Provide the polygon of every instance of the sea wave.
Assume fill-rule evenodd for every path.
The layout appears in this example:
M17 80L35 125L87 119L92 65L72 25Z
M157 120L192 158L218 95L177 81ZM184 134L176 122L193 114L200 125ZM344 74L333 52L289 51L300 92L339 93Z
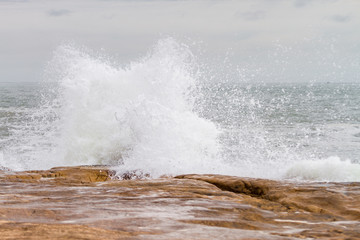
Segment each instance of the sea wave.
M28 95L41 99L40 104L34 107L5 107L18 115L14 121L5 121L6 135L0 142L1 153L0 166L15 170L46 169L56 166L95 165L109 165L121 175L127 171L153 177L191 173L212 173L247 177L320 181L360 181L360 164L348 160L342 162L343 157L358 146L358 125L343 123L339 125L319 124L318 109L322 108L323 97L320 93L324 87L329 91L329 86L319 86L315 89L321 101L317 101L309 86L297 85L243 85L220 79L206 79L198 62L189 47L171 38L160 39L144 57L125 66L121 66L82 48L62 44L56 51L46 71L47 82L55 82L47 85L41 94L34 92ZM326 158L317 148L326 149L333 148L335 154L340 152L344 156ZM351 139L344 145L339 144L339 139ZM316 111L305 111L316 104ZM318 122L311 122L312 116ZM341 102L341 94L336 97ZM332 116L332 122L338 119ZM333 95L326 93L326 98ZM307 99L307 104L300 105Z

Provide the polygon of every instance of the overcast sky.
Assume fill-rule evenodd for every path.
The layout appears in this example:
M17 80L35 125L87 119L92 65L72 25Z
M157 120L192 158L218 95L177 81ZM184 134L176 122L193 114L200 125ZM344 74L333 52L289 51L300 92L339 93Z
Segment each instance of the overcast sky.
M198 42L194 51L202 51L204 61L228 63L235 69L261 69L264 78L276 78L287 81L307 81L313 78L322 81L360 81L360 0L249 0L225 1L209 0L205 1L157 0L52 0L0 0L0 82L29 81L40 81L45 67L57 46L70 42L104 53L124 64L141 56L159 39L165 36L172 36L182 42Z

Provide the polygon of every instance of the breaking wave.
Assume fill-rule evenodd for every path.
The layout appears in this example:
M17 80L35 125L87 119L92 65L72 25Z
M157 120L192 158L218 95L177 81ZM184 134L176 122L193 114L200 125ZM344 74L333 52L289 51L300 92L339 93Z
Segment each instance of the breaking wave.
M71 165L110 165L120 173L131 171L148 174L153 177L191 173L213 173L242 176L279 179L294 179L318 181L360 181L360 165L349 161L341 161L338 157L318 158L304 148L308 143L297 133L300 137L289 142L285 132L270 131L264 127L263 115L269 113L267 117L278 114L278 107L284 107L288 99L283 98L278 101L272 96L284 96L285 90L281 87L280 92L270 96L271 101L253 97L260 92L249 87L226 88L226 84L220 87L206 80L195 57L186 45L179 43L170 37L159 41L146 56L125 66L119 66L103 57L95 56L88 51L69 45L60 46L54 53L54 57L47 69L47 76L50 86L41 94L41 106L31 113L14 134L14 140L1 154L0 165L16 170L37 169L46 169L54 166ZM278 119L273 118L271 124L275 124ZM293 118L297 113L288 113ZM296 94L303 90L295 89Z

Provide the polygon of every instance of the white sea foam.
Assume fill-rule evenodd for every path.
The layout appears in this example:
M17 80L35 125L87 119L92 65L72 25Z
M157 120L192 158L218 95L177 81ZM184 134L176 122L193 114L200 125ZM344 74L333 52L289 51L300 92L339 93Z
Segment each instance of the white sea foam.
M0 168L4 160L4 155L2 151L0 151ZM0 169L1 169L1 168Z
M285 178L313 181L320 181L343 182L360 182L360 164L353 163L349 160L342 161L339 157L330 157L325 159L307 160L296 162L287 170L285 174Z

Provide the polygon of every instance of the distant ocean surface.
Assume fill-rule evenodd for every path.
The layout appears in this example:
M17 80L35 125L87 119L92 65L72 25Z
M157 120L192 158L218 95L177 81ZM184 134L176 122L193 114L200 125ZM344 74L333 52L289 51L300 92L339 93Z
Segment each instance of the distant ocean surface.
M126 171L137 171L150 174L154 177L190 173L212 173L263 178L320 181L360 181L360 83L290 83L259 83L235 79L230 80L218 79L207 80L198 68L195 60L188 48L170 39L160 41L144 58L125 67L116 66L70 46L63 46L58 49L47 71L49 81L40 83L0 83L0 168L16 170L45 169L56 166L91 164L109 164L120 173Z

